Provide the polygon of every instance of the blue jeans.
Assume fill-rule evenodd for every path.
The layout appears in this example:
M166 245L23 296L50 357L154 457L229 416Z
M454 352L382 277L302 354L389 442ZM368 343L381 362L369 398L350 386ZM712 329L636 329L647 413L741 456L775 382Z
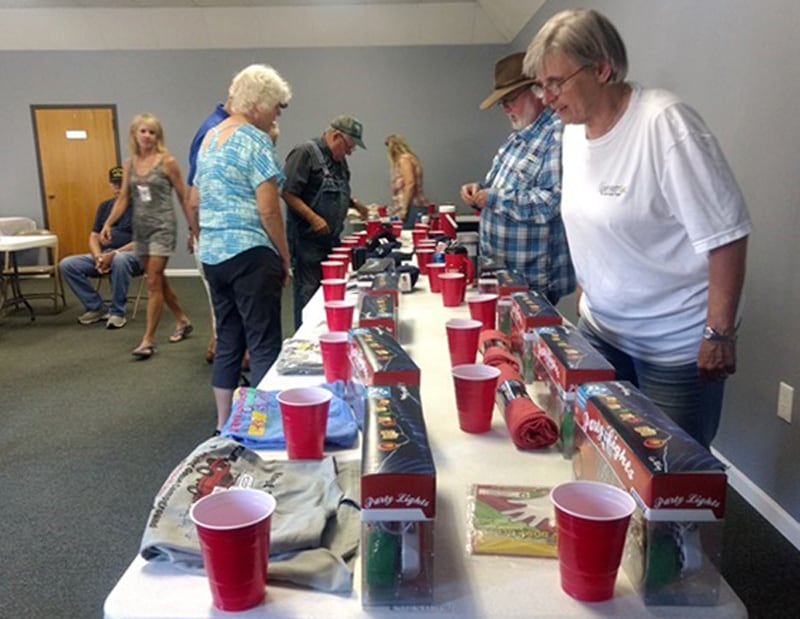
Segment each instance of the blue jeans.
M224 389L234 389L238 384L241 371L241 361L246 349L250 351L251 385L257 385L272 365L280 353L282 342L281 317L281 301L283 277L282 261L276 252L264 246L258 246L247 250L215 265L203 263L203 267L211 292L216 326L217 342L212 371L212 387Z
M720 419L724 388L724 382L703 382L699 380L696 363L677 366L665 366L644 361L631 356L608 344L582 317L578 323L578 329L599 352L615 367L618 380L627 380L633 384L690 435L702 445L708 449L717 431Z
M418 217L429 214L427 205L410 205L407 211L404 221L403 229L408 230L413 229Z
M60 268L62 276L78 299L87 311L100 311L104 305L103 299L90 279L100 276L95 269L95 261L91 254L81 254L66 257L60 261ZM111 302L109 310L110 314L120 316L125 316L128 296L128 290L131 278L143 274L142 266L136 255L132 252L119 252L113 257L110 276L111 286Z
M302 310L314 295L319 287L322 277L322 269L320 261L308 262L300 259L296 255L292 255L292 259L293 279L292 277L293 293L293 299L294 327L296 332L302 324Z

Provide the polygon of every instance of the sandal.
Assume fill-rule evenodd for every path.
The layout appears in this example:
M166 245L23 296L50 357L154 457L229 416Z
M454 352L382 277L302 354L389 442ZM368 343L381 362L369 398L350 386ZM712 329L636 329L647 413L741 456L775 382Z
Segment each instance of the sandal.
M169 343L177 343L185 339L193 330L193 325L190 323L183 323L177 327L173 333L169 338Z
M140 360L144 360L148 359L153 356L156 351L155 346L151 345L143 345L141 344L131 351L131 354L136 358Z

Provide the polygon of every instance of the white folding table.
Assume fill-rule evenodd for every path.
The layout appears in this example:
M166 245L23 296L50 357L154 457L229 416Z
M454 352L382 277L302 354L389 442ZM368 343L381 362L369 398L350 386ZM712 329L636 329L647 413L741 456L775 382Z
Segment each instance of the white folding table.
M562 618L628 618L735 619L748 617L745 607L727 583L723 582L718 605L710 607L647 607L621 570L613 599L603 603L581 603L569 597L560 589L557 560L549 559L470 555L467 550L467 518L469 487L474 483L550 486L572 478L570 463L554 450L527 452L517 450L511 441L500 412L496 410L491 431L482 435L465 434L458 427L444 322L450 317L468 317L468 307L444 308L440 296L429 293L426 278L421 277L414 292L400 296L398 339L421 369L421 390L424 414L437 472L437 511L435 524L434 567L435 604L431 607L362 608L359 591L360 567L357 562L354 593L344 596L268 583L265 605L237 614L242 619L266 618L325 619L381 618L526 619L533 617ZM213 609L206 578L187 574L164 564L149 564L137 556L109 595L104 607L106 619L203 619L232 616ZM320 291L303 311L303 325L295 337L312 338L326 331ZM321 382L321 377L282 377L272 369L258 387L269 390ZM358 457L351 449L343 457ZM275 457L273 452L263 452L265 458Z

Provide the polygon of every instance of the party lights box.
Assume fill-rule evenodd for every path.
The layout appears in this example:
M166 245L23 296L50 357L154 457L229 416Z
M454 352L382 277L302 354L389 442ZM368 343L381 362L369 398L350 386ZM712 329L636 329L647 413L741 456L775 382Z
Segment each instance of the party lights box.
M362 520L429 520L434 518L436 505L436 474L422 411L419 385L396 384L366 387L367 400L362 450L362 468L361 491Z
M360 327L349 330L348 345L348 354L353 370L353 378L365 385L388 385L400 383L419 385L420 381L420 369L392 335L386 330L381 327Z
M510 297L512 302L510 311L512 347L517 354L523 354L524 344L523 335L537 327L562 325L562 316L551 303L547 300L545 296L534 290L525 290L527 291L511 293Z
M516 271L509 269L500 269L495 272L495 276L497 280L497 292L500 297L505 297L510 295L515 292L520 292L527 291L529 287L527 280L523 275Z
M363 297L359 314L359 327L382 327L395 337L396 333L397 316L396 307L396 302L393 296L388 293L381 294L369 294Z
M650 400L630 383L620 381L582 384L576 392L575 412L577 453L572 460L576 478L603 481L614 484L631 492L638 506L631 520L623 558L623 566L631 581L642 593L647 604L662 605L712 605L717 603L720 584L718 567L721 555L727 481L724 465L684 431Z
M365 262L359 267L356 274L358 280L373 280L377 274L395 271L395 261L391 258L367 258Z
M419 386L397 384L368 387L366 391L366 412L362 446L361 511L362 606L427 605L433 602L433 527L436 510L436 473L422 412Z
M395 306L399 306L399 296L398 292L399 276L397 272L384 272L375 274L372 280L372 287L367 293L371 295L378 295L389 294L392 296Z
M576 387L585 382L614 380L615 376L614 368L574 327L565 324L554 326L537 327L533 331L533 340L530 344L537 377L545 382L549 392L541 397L540 404L559 425L559 447L565 457L570 458L574 451L574 422L572 404Z

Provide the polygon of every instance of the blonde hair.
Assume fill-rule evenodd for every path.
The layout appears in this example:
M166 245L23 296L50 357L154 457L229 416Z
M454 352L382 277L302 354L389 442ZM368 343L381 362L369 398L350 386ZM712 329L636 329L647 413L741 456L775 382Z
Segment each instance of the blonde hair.
M411 149L403 136L398 134L392 134L387 137L385 141L385 145L387 148L387 155L391 166L394 166L402 155L406 154L410 154L414 159L418 160L417 156Z
M254 110L265 112L277 105L286 106L291 98L291 90L289 84L271 67L261 64L253 64L240 71L233 79L229 89L228 105L231 114L247 114Z
M136 138L136 132L141 125L145 125L154 130L156 137L156 151L160 153L166 152L163 128L161 122L154 114L148 113L143 113L135 116L132 121L129 129L128 144L129 152L133 155L139 156L139 147Z
M610 68L609 84L623 83L627 75L628 63L625 46L620 34L608 18L593 10L583 9L575 9L558 12L546 22L534 37L527 50L523 65L524 73L533 77L542 64L545 55L552 50L558 50L574 60L580 65L591 66L606 62Z

